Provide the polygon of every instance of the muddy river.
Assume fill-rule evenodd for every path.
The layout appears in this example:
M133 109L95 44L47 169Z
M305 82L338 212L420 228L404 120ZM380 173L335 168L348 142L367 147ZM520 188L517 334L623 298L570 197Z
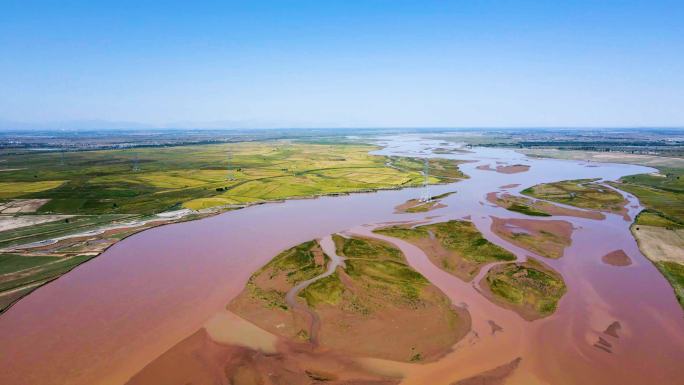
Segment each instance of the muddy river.
M486 201L487 192L505 190L513 194L536 183L593 177L612 181L624 175L653 171L646 167L527 158L508 149L474 149L467 153L431 155L431 149L459 146L413 136L380 139L385 148L379 154L441 157L474 161L460 167L471 179L448 185L430 186L431 194L457 191L441 201L448 206L426 213L394 214L394 207L424 192L418 188L293 201L255 206L192 222L175 224L147 230L116 244L100 256L29 295L0 317L0 384L123 384L151 361L210 322L221 322L227 303L240 292L250 274L283 249L316 238L323 239L335 232L369 235L373 226L389 221L422 220L440 221L468 217L489 240L510 250L521 260L532 254L509 243L491 232L491 216L503 218L526 218L522 215L494 206ZM507 384L681 384L684 372L684 316L668 283L639 251L623 215L607 214L604 220L556 216L574 225L573 241L561 259L543 261L563 275L569 290L552 316L528 323L515 313L495 305L479 293L477 284L464 282L436 268L418 248L400 240L385 238L403 250L410 264L441 289L456 304L466 304L472 318L472 332L439 361L423 365L398 363L374 359L363 359L364 365L381 373L402 373L406 384L448 384L522 357L520 364ZM603 264L602 256L621 248L633 262L627 267ZM610 338L611 353L594 346L606 329L619 321L618 337ZM530 165L527 172L508 174L493 171L498 165ZM631 219L641 209L636 198L625 193ZM492 323L502 329L493 334ZM473 282L478 282L486 267Z

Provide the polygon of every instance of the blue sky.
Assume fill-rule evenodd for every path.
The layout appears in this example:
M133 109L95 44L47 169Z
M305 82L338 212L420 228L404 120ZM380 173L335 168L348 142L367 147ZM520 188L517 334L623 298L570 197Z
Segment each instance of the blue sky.
M0 120L22 122L115 121L162 127L365 127L684 126L684 1L379 1L252 1L225 2L61 1L0 1Z

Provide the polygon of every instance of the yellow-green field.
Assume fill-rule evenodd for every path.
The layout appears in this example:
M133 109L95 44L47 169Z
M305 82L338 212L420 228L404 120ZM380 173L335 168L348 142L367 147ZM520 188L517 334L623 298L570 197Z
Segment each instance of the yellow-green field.
M41 208L40 212L76 214L125 213L148 214L182 207L200 209L220 205L226 205L386 188L395 188L420 184L422 164L419 160L404 158L393 159L368 154L375 146L342 144L308 144L283 141L270 141L212 145L204 145L79 152L62 154L55 153L20 155L1 159L7 169L18 168L3 173L3 181L0 185L0 199L19 198L46 198L52 200ZM432 161L436 175L430 179L433 183L463 177L454 161Z
M56 188L63 184L66 181L56 180L48 180L44 181L26 182L21 181L15 182L8 182L6 181L0 182L0 199L6 199L15 198Z

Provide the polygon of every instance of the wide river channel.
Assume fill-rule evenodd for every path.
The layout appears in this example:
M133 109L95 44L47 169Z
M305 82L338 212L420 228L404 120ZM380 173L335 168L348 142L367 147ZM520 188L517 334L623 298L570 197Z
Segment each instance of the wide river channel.
M421 188L414 188L263 204L199 220L150 229L123 240L96 258L29 295L0 317L0 384L17 385L84 384L123 384L157 357L204 326L238 294L251 274L283 249L337 232L368 234L372 226L393 221L442 221L469 217L487 239L514 252L521 260L532 254L496 236L490 229L492 218L532 218L496 207L486 201L487 192L502 191L501 186L516 184L520 186L504 189L512 194L537 183L584 178L618 179L622 176L655 171L641 166L529 158L507 149L473 148L470 152L434 155L432 149L459 146L410 135L378 139L384 147L377 155L432 156L473 161L460 167L471 178L455 183L429 187L432 194L456 191L441 202L448 206L428 213L396 214L393 207L422 194ZM411 265L441 289L454 303L467 305L472 318L472 332L439 361L423 365L368 359L363 364L380 372L403 373L405 384L448 384L521 357L520 365L507 384L675 384L684 382L684 315L669 284L640 252L629 230L630 223L620 215L609 214L602 220L555 216L549 220L563 219L573 224L572 244L561 259L542 261L561 273L569 289L552 316L531 322L494 304L479 293L475 283L466 283L436 268L418 248L398 240L386 238L402 249ZM531 166L528 172L508 174L478 169L477 165L522 164ZM632 260L631 266L619 267L602 263L601 256L621 248ZM610 324L620 323L619 338L611 339L612 353L594 346ZM632 220L641 208L634 196L624 194L629 201L629 215ZM490 320L504 330L492 334Z

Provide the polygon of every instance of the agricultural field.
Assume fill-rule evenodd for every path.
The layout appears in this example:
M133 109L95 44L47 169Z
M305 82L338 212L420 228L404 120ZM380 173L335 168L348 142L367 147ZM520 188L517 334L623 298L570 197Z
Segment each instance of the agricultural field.
M3 172L3 180L0 184L0 199L21 198L51 199L38 210L43 213L78 214L150 214L183 207L196 209L269 200L415 185L421 183L422 162L418 160L398 158L388 162L387 158L367 154L376 147L365 145L339 145L305 144L282 141L205 145L117 150L30 154L7 157L2 164L10 171ZM435 161L432 183L463 177L454 162Z
M661 220L671 222L670 226L675 226L684 227L684 168L668 168L662 167L657 174L642 174L623 177L618 183L613 183L613 186L637 196L642 204L648 209L650 214L637 219L637 224L647 224L642 222L648 220L653 220L652 215L657 215L663 219Z
M488 263L500 261L510 261L515 260L515 255L485 239L471 222L465 221L451 220L451 221L413 227L401 226L386 227L374 230L375 233L403 239L419 247L437 267L465 281L470 281L476 276L482 266Z
M0 248L4 248L36 242L46 239L56 238L93 228L101 225L112 224L140 218L140 216L121 214L105 214L103 215L80 215L43 223L37 223L30 226L24 226L5 231L0 232ZM23 219L30 218L42 218L46 215L23 215L15 218Z
M513 310L526 320L532 320L549 316L556 310L558 301L566 293L566 286L561 276L550 268L533 259L529 259L523 263L508 263L495 266L487 272L481 283L485 296L498 303Z
M6 199L32 195L38 193L54 189L65 183L65 181L61 180L28 181L19 181L13 182L7 181L7 175L10 172L6 172L3 176L4 181L0 183L0 199Z

